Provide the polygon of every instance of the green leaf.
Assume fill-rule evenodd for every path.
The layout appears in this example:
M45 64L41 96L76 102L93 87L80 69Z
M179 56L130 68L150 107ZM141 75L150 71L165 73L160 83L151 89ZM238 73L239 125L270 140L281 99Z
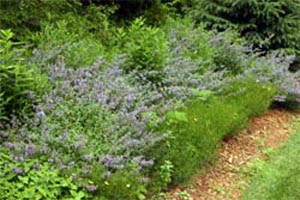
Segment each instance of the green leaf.
M18 176L18 179L23 183L28 184L29 180L29 177L25 176L24 177L20 176Z
M187 119L186 113L179 111L172 111L168 113L167 116L168 119L170 123L183 122L188 122L188 117Z
M48 196L46 191L41 187L38 187L37 190L41 193L43 197L47 197Z
M85 193L82 191L81 191L77 193L77 197L76 195L75 198L76 200L80 200L85 197Z

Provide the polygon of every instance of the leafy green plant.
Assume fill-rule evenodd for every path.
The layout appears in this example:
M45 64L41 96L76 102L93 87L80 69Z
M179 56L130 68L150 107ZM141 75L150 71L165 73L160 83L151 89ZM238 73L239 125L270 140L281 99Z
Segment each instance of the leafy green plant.
M3 199L75 199L73 200L89 199L91 196L85 189L73 183L71 176L60 174L58 170L53 168L47 163L38 164L37 161L39 160L33 160L21 162L17 162L12 160L9 156L2 152L0 154L0 170L1 168L0 177L0 191Z
M24 53L24 49L17 47L21 43L16 43L11 40L14 34L9 30L1 30L0 33L0 97L0 104L1 106L0 111L2 111L0 118L7 117L13 114L16 115L21 115L22 111L27 111L32 106L28 97L29 92L34 91L34 81L33 74L32 70L27 67L24 63L24 59L21 55Z
M126 31L120 29L119 32L120 44L120 48L123 49L123 53L125 53L128 55L128 59L126 61L126 65L124 69L127 73L135 70L141 76L141 80L145 82L145 79L154 83L161 81L163 77L162 70L167 61L168 57L168 44L167 39L164 32L160 28L150 27L145 25L145 19L141 18L137 18Z
M171 162L167 160L165 160L163 165L160 166L160 172L159 170L160 176L160 180L161 178L162 185L166 187L170 182L171 184L172 179L171 179L173 171L173 166L172 162Z

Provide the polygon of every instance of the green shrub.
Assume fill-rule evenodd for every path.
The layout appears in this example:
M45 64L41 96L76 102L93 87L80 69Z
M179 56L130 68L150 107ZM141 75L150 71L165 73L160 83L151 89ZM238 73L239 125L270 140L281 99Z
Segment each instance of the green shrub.
M203 22L207 25L208 28L217 28L220 30L224 30L228 28L233 28L238 30L242 36L245 36L255 47L259 47L266 50L277 49L283 49L300 52L300 38L298 34L300 30L299 22L300 18L300 0L277 0L273 1L255 0L240 0L236 1L230 0L219 0L215 1L203 0L192 0L187 2L191 5L190 9L190 13L195 20Z
M85 189L73 183L71 176L60 174L58 170L50 167L48 163L37 164L37 160L33 160L21 162L17 162L12 160L9 156L2 152L0 154L0 191L2 198L7 199L79 199L89 199L91 196Z
M29 92L33 92L35 87L34 82L33 71L27 67L24 63L23 54L25 50L16 46L20 44L12 41L11 40L14 34L9 30L1 30L0 33L0 101L0 118L6 118L11 115L21 115L23 111L27 111L31 107L31 103L28 97Z
M120 45L119 49L123 49L122 52L127 54L128 58L126 61L125 72L135 71L145 77L145 79L154 83L161 80L163 76L162 69L166 63L168 58L168 43L165 34L161 29L147 26L144 24L145 20L141 18L137 18L125 32L122 28L119 31Z

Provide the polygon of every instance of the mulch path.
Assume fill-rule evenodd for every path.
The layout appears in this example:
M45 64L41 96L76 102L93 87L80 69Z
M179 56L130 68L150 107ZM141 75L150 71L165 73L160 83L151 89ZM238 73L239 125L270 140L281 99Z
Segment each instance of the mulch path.
M278 109L271 109L262 116L255 118L249 121L248 127L239 134L223 141L217 154L217 159L213 163L209 164L195 180L193 185L189 188L185 189L189 194L192 200L236 200L241 198L241 190L247 186L247 181L249 177L249 173L244 173L250 163L258 159L267 159L268 157L264 150L278 148L288 139L289 135L293 130L291 123L298 114ZM179 187L170 191L172 197L178 200L184 199L179 194L183 189Z

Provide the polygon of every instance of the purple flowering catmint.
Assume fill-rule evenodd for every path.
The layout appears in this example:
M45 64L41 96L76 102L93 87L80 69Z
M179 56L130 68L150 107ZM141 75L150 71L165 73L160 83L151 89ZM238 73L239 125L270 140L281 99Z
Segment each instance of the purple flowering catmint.
M59 170L61 170L62 171L67 169L68 167L65 165L60 165L58 166Z
M0 137L4 139L7 139L9 137L8 133L4 131L0 131Z
M135 157L131 160L137 163L139 163L145 158L142 156L139 156Z
M24 150L25 154L25 156L28 156L26 157L31 156L34 154L36 147L34 144L28 144L30 145L26 145Z
M59 56L59 52L52 52L53 55L38 55L44 59L43 64L46 68L51 87L51 91L45 95L36 107L36 115L27 134L34 135L31 139L24 139L26 134L22 135L20 141L27 141L23 144L17 143L26 156L30 156L36 153L48 156L49 160L62 168L69 167L89 169L94 164L92 155L97 156L99 164L106 168L107 172L103 174L103 179L118 170L130 167L133 161L137 166L138 172L142 172L145 168L153 165L155 158L147 158L147 160L142 156L157 143L166 139L169 135L156 132L158 126L164 122L166 113L183 105L187 99L191 99L197 95L195 90L200 91L204 89L217 90L224 84L227 76L226 72L222 71L216 73L212 70L201 74L198 73L200 68L208 66L207 61L202 58L188 58L185 52L194 52L198 48L196 44L189 44L190 33L196 36L199 32L191 30L185 30L183 36L176 30L169 29L169 35L170 55L161 71L155 70L140 72L136 69L129 72L123 70L129 55L118 55L112 62L101 58L90 66L74 69L67 65L63 57ZM160 82L154 84L147 80L147 77L162 75ZM213 45L221 43L217 41L207 41ZM46 63L46 60L51 57L51 63ZM284 84L280 84L284 87L291 88ZM83 135L77 130L84 131ZM30 147L31 144L36 146L34 148ZM78 160L79 155L80 162L73 162ZM297 91L289 90L294 93ZM139 80L143 80L142 84Z
M153 160L145 161L147 160L142 160L140 163L141 166L144 167L148 167L153 165L154 163L154 161Z
M84 161L85 160L90 163L92 161L93 157L90 155L85 155L84 157Z
M11 150L15 149L18 145L16 143L10 142L4 142L4 146L8 147L10 150Z
M40 164L34 164L32 167L33 170L38 171L40 170L41 166Z
M134 99L132 96L127 96L126 99L126 105L127 107L131 107L133 105Z
M108 179L111 175L111 172L110 171L106 171L106 172L102 174L102 178L104 179Z
M36 114L38 118L42 118L46 117L46 115L41 106L37 106L36 109Z
M83 135L81 133L78 137L77 143L76 141L74 144L74 148L77 149L82 149L85 145L86 141Z
M59 139L60 143L61 142L65 141L68 137L68 131L66 130L64 130L63 133Z
M22 156L14 156L14 160L18 162L23 162L24 161L24 157Z
M74 143L74 148L77 149L81 149L84 145L85 144L84 141L79 141Z
M99 188L95 185L89 184L90 185L86 185L85 188L90 192L94 192Z
M67 164L72 167L75 166L75 161L71 161Z
M19 175L23 175L24 173L24 169L22 168L13 168L12 170L15 174Z
M136 139L129 139L131 140L126 140L124 143L125 146L131 148L129 147L133 147L139 143L140 142Z

